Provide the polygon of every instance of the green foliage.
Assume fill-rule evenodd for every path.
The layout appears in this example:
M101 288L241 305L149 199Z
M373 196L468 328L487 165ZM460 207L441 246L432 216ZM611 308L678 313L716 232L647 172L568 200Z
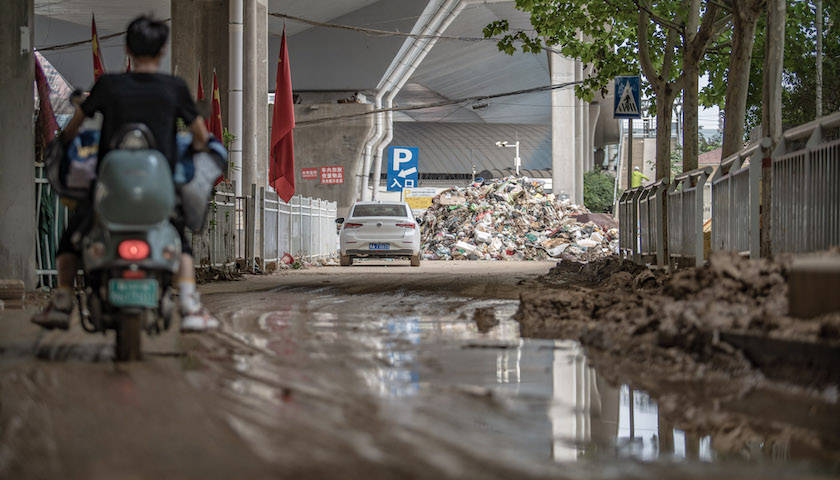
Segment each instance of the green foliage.
M575 87L575 93L579 98L590 101L596 93L607 94L606 88L610 80L616 76L634 74L639 72L635 29L639 11L629 2L617 2L618 6L612 2L579 0L516 0L516 8L529 13L536 34L530 35L524 31L511 31L508 20L500 20L487 25L483 31L486 38L503 35L497 44L500 50L509 54L515 53L515 43L521 44L521 51L528 53L538 53L544 48L549 48L566 56L579 59L586 65L592 67L594 73L585 79L583 83Z
M785 128L808 122L815 118L816 60L816 37L815 14L813 2L788 2L786 14L782 107L783 123ZM823 115L840 110L840 2L824 1L823 62ZM724 108L732 31L726 28L716 42L722 46L707 53L700 70L708 74L709 82L700 92L700 104L706 107L716 106ZM766 36L766 16L762 15L758 22L751 63L750 82L748 93L745 133L749 134L751 129L760 124L762 98L763 64Z
M615 177L607 173L600 171L595 170L584 173L583 183L584 189L584 205L593 212L608 212L612 209L614 198L614 187Z
M224 128L222 135L222 142L225 148L225 149L229 150L232 143L236 140L236 136L230 132L227 128Z
M698 149L699 153L705 153L722 147L722 139L720 135L716 135L711 137L707 140L702 134L698 136Z

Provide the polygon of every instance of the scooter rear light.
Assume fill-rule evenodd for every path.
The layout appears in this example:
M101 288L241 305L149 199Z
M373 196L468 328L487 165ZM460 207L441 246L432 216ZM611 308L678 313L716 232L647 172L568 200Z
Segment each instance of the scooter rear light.
M362 224L354 223L345 223L344 226L345 229L350 229L359 228L363 226Z
M118 249L119 256L123 259L128 260L141 260L147 258L150 252L150 247L145 241L139 240L124 240L119 244Z
M122 277L126 279L142 279L147 277L146 272L142 270L124 270L122 273Z

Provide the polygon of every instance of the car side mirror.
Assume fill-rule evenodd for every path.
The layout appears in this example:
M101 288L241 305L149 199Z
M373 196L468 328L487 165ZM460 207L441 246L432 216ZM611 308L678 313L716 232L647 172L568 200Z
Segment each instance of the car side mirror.
M423 223L423 221L421 217L415 217L416 222L418 225L422 225Z
M343 224L343 223L345 219L342 217L338 217L340 218L336 218L335 221L336 224Z

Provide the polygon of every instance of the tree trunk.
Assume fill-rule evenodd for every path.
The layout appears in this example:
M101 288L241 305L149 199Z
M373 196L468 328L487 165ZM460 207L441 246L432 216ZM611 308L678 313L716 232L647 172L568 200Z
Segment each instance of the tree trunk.
M775 147L782 134L782 82L785 36L786 0L770 0L768 4L764 66L764 76L762 90L762 136L771 138L771 152ZM768 162L762 162L761 189L761 208L760 251L761 257L769 257L771 253L771 213L770 209L771 199L772 165Z
M686 20L686 38L684 39L683 54L684 75L682 128L683 132L682 144L683 172L691 171L697 168L698 162L698 121L699 59L695 58L694 49L700 21L700 0L691 0L687 3L688 9ZM716 9L708 13L711 17L716 17Z
M698 136L699 132L698 117L698 105L699 77L698 67L696 63L685 62L685 84L683 98L683 172L691 171L698 167Z
M656 104L656 181L664 180L670 184L671 164L671 136L673 107L676 94L672 83L667 83L664 88L657 92L655 100Z
M743 148L746 108L749 85L750 65L755 37L756 26L761 2L752 2L733 2L733 7L737 9L734 18L734 27L726 92L724 129L722 151L722 159L730 156Z

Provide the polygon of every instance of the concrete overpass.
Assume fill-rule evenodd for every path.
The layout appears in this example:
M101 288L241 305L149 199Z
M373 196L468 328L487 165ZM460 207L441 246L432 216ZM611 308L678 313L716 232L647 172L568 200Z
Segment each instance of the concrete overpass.
M512 0L291 0L153 0L142 2L126 0L19 0L0 21L3 47L0 63L3 105L0 168L0 210L4 223L0 240L0 275L31 278L34 195L31 166L33 157L32 47L37 48L76 88L89 89L93 80L89 44L57 49L48 47L90 39L90 16L95 13L100 36L121 32L132 17L145 13L171 19L172 38L164 69L182 76L194 89L199 69L209 90L214 69L221 83L223 122L238 137L231 150L242 184L266 184L268 158L269 94L273 89L281 33L286 27L299 126L294 132L297 167L336 165L345 166L345 185L322 185L297 177L298 192L350 204L355 197L371 194L361 188L374 175L390 140L391 122L447 124L516 124L549 126L554 190L582 202L582 173L595 164L596 149L618 141L617 123L611 120L611 98L588 105L574 99L571 89L514 96L486 102L465 102L438 108L364 116L338 121L304 125L304 121L374 110L378 92L381 103L405 106L518 90L580 79L585 69L578 62L552 54L501 54L492 41L415 38L396 35L375 36L355 31L315 26L268 15L280 13L321 22L383 30L433 34L446 37L481 37L481 27L494 20L507 17L513 28L530 28L527 15L514 9ZM107 70L121 71L125 62L123 36L101 41ZM24 227L13 231L6 227L10 221ZM511 156L505 149L497 149L497 155Z

